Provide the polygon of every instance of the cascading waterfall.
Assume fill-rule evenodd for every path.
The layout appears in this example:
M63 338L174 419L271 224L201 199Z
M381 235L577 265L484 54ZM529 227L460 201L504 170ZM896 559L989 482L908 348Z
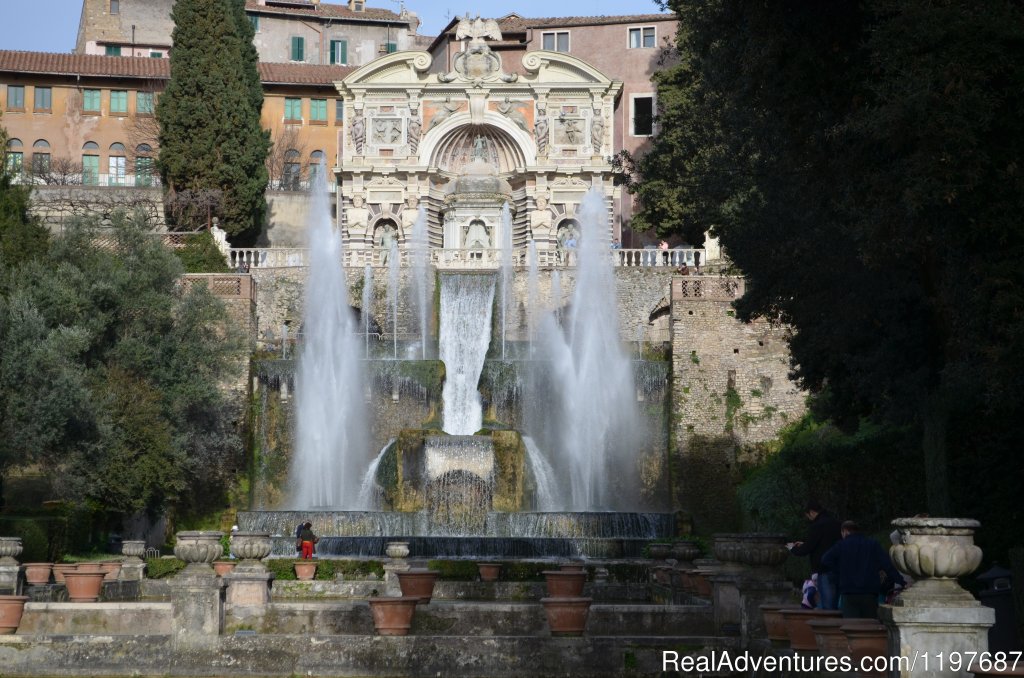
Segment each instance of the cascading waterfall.
M453 435L471 435L482 428L482 409L478 384L491 336L492 307L495 288L494 275L476 274L445 274L441 279L440 322L440 358L446 366L446 378L443 389L443 431Z
M507 327L510 306L512 298L512 219L509 205L506 201L502 207L500 216L502 241L501 246L501 334L502 360L506 358Z
M396 438L390 438L384 445L370 465L365 474L361 483L358 504L361 508L371 509L375 508L377 503L377 496L378 487L376 479L378 468L386 452L395 442Z
M366 379L358 345L358 330L348 299L348 287L342 264L342 244L340 232L333 228L325 170L321 169L311 195L308 232L310 259L305 295L303 339L296 377L296 447L291 476L292 487L291 504L298 509L318 507L354 508L359 492L359 476L351 470L366 467L368 433L362 385Z
M398 324L398 305L401 285L400 270L400 257L397 240L393 238L388 255L388 302L391 319L393 342L393 358L397 360Z
M557 322L561 322L561 309L563 297L563 292L562 288L560 271L556 270L552 272L551 283L550 309L554 315ZM539 332L539 326L537 331Z
M639 488L634 446L641 433L635 398L631 360L620 340L617 316L608 310L616 308L615 280L609 253L609 220L603 195L594 189L585 196L579 211L582 230L575 284L567 316L560 323L554 314L547 314L541 323L538 338L538 360L533 363L531 393L551 393L551 399L537 398L527 418L527 429L550 459L569 495L561 500L572 510L606 509L635 500ZM553 303L558 306L561 293L553 279Z
M523 436L523 442L527 451L527 464L536 484L536 509L540 511L554 511L557 507L557 485L554 471L549 463L537 446L536 442L528 436Z
M369 359L369 340L370 320L372 313L371 305L372 301L373 271L371 264L367 264L364 269L363 286L361 298L361 310L362 328L364 336L364 356Z
M428 331L428 301L431 296L431 285L429 285L427 215L425 208L420 207L417 218L412 227L411 242L411 257L413 288L415 292L420 338L420 359L426 359L426 350Z

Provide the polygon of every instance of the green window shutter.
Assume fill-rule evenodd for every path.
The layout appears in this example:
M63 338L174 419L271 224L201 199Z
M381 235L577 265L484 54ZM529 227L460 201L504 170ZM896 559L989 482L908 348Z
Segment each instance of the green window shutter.
M136 114L149 115L153 114L153 92L137 92Z
M37 87L34 88L34 109L38 111L47 111L51 110L52 98L52 90L48 87Z
M300 36L293 36L291 39L291 61L304 61L304 38Z
M105 56L121 56L121 46L117 45L105 45Z
M326 99L311 99L310 106L310 121L321 121L326 122L327 118L327 104Z
M392 42L388 42L387 44L386 42L386 52L390 54L391 53L393 53L397 51L397 44Z
M101 107L100 89L85 89L83 93L83 110L90 112L99 112Z
M110 113L127 113L127 91L123 90L112 90L110 96Z
M94 185L98 183L99 175L99 156L95 155L83 155L82 160L83 174L82 178L83 184Z
M330 63L333 64L343 65L347 64L347 41L341 40L332 40L330 43Z

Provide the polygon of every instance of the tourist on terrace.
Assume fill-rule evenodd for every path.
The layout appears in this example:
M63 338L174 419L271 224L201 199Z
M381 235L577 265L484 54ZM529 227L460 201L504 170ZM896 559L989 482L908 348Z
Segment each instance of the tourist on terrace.
M313 557L315 544L319 541L318 537L312 532L312 522L305 522L299 535L299 540L301 548L301 559L312 559Z
M828 550L821 558L822 564L837 581L843 618L869 618L876 619L880 593L888 589L904 587L906 582L902 576L895 568L889 556L876 540L862 534L858 525L852 521L845 521L841 527L842 539ZM885 585L880 581L880 572L885 574Z
M685 260L684 260L681 265L677 270L677 274L682 275L689 275L690 271L688 266Z
M810 560L811 572L818 575L817 583L819 606L823 609L838 609L835 580L822 566L821 559L825 552L841 539L840 522L823 508L819 502L811 500L807 503L804 510L804 515L811 523L806 541L790 542L787 546L792 554L798 556L808 556Z

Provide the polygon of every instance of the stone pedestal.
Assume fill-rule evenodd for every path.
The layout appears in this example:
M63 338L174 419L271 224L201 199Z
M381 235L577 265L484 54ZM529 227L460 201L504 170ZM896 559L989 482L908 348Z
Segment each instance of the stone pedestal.
M262 611L270 601L271 582L274 574L262 568L245 568L239 567L223 577L226 587L226 604L238 608L253 608L253 611Z
M967 652L980 653L988 651L988 630L995 622L995 614L993 609L977 604L971 607L921 607L884 606L880 607L880 618L889 630L889 655L903 658L899 671L890 675L904 678L970 678L974 675L967 670ZM954 671L950 658L952 653L960 653L959 657L964 658L959 671ZM910 672L910 664L916 653L917 658L914 672ZM939 660L940 652L943 658L941 666Z
M144 577L144 572L146 565L141 559L135 558L129 558L122 562L120 577L121 581L141 581Z
M409 563L404 559L393 559L383 565L385 573L384 580L386 596L401 596L401 590L397 574L397 572L404 572L410 569Z
M740 603L740 633L742 646L749 647L751 639L763 639L768 636L760 606L767 604L780 604L792 601L793 588L789 582L766 574L764 577L750 576L742 578L738 583Z
M20 567L15 561L13 565L0 563L0 595L20 595L21 581L19 576L20 572Z
M221 580L217 577L213 570L207 566L209 570L208 574L196 568L191 571L184 571L169 582L173 607L173 631L175 644L185 647L211 647L217 644L221 630L223 613Z
M718 635L733 636L739 635L741 626L741 606L740 585L741 575L736 572L720 572L709 576L712 587L712 602L714 613L714 626Z

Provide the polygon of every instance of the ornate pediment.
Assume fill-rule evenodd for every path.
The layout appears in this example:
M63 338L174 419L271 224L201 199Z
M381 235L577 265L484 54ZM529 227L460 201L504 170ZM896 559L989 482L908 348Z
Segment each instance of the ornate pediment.
M468 14L460 20L456 30L456 40L469 40L462 50L453 58L453 71L438 76L439 82L466 82L479 86L486 82L498 81L503 82L514 82L518 79L518 74L507 74L502 71L502 64L500 56L493 52L483 39L501 40L501 33L496 21L492 19L482 19L478 16L471 19Z

